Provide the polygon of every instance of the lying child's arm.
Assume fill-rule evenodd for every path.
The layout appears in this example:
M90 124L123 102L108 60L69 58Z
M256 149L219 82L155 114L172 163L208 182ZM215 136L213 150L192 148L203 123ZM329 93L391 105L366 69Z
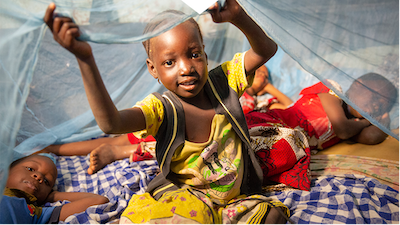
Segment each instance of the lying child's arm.
M47 202L53 202L67 200L71 202L62 206L59 218L60 221L64 221L67 217L76 213L82 212L86 210L90 206L104 204L109 202L108 198L97 194L82 192L62 192L54 191L47 197Z
M367 120L363 118L355 120L356 119L349 119L347 118L343 109L341 100L338 98L328 93L322 93L318 95L321 101L321 103L332 125L334 131L338 138L343 139L343 140L352 138L356 141L360 143L367 144L378 144L384 140L383 136L387 135L378 128L374 126ZM372 138L370 137L378 135L378 138Z
M370 125L369 121L364 119L356 120L347 118L342 106L342 100L328 93L322 93L318 95L322 105L332 125L334 131L337 137L341 139L348 139L360 133L362 129Z
M352 137L352 141L353 140L360 143L374 145L374 144L378 144L384 141L388 136L387 134L377 127L373 125L372 125L363 129L359 134ZM390 119L388 113L385 113L379 121L385 126L389 126L390 123Z
M260 91L257 95L261 95L267 93L268 93L277 98L278 102L285 108L292 104L293 102L291 99L276 88L270 83L268 83L264 88L264 89Z
M248 75L252 75L257 69L271 58L275 54L277 50L277 46L275 42L269 38L259 26L253 21L236 1L237 0L227 0L226 5L220 12L218 9L218 4L211 8L210 12L212 16L214 22L218 23L225 22L230 22L237 27L244 33L248 40L252 48L245 54L244 63L247 76Z

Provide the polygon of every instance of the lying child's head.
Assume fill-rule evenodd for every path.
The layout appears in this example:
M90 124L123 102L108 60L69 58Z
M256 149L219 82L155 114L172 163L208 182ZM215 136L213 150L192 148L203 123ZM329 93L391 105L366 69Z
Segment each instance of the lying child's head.
M204 51L203 39L197 22L192 17L190 19L178 25L172 29L158 36L145 41L143 44L148 55L147 64L150 74L161 82L167 89L184 98L191 98L197 95L202 89L208 78L207 57ZM147 33L152 31L163 25L166 21L164 14L175 15L183 15L179 11L168 11L159 15L149 23L144 32Z
M9 188L21 190L30 194L36 197L39 204L44 203L46 199L52 190L56 180L57 176L57 170L56 166L52 160L48 157L41 155L32 155L19 159L10 164L9 175L7 180L6 187Z
M362 109L364 111L374 117L381 116L385 113L390 111L394 104L397 94L397 90L395 86L388 80L384 77L378 74L374 73L369 73L360 77L354 81L346 93L349 99ZM362 116L352 108L350 106L350 111L355 117L361 118Z
M251 87L253 90L255 94L259 92L264 89L264 88L269 82L269 75L267 67L264 65L262 65L256 70L253 83Z

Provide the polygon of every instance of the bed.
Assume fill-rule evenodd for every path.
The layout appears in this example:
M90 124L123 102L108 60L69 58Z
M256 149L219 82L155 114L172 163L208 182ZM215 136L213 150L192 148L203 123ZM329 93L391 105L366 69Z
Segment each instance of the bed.
M321 224L344 223L399 223L399 187L398 178L399 164L397 160L384 160L371 157L332 154L328 155L318 154L312 156L310 165L311 173L311 191L298 190L272 191L265 194L281 200L290 210L292 223L317 223ZM106 196L111 200L107 204L89 207L86 211L69 217L62 223L116 223L132 195L144 192L149 182L159 171L157 161L149 160L129 163L129 159L120 160L110 164L95 174L89 176L86 171L89 165L89 156L56 156L57 160L58 176L55 188L59 191L75 191L96 193ZM68 202L57 202L50 205L58 205L64 204Z
M66 223L78 224L87 223L93 224L98 223L110 223L117 222L120 216L127 205L132 195L136 193L144 193L148 183L158 173L159 169L156 160L148 160L130 163L128 159L115 161L91 176L86 172L89 165L89 155L87 156L56 156L57 162L58 175L55 186L55 190L70 192L89 192L99 194L109 198L109 203L90 207L84 212L70 216L63 222ZM59 205L68 203L64 201L50 204L53 205Z

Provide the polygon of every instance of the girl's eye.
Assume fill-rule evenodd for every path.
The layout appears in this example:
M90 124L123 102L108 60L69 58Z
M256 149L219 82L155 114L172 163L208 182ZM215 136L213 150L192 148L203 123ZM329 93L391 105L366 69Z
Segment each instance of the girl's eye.
M48 180L45 178L44 177L44 182L47 186L48 185L50 184Z
M201 54L199 53L193 53L192 56L192 58L196 58L200 57Z
M30 167L26 167L28 171L34 171L34 169Z
M169 67L173 65L173 61L169 60L164 63L167 67Z

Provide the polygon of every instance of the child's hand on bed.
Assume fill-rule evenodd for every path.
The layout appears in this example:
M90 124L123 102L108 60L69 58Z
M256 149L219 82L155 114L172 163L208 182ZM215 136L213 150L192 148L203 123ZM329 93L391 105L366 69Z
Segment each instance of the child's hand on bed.
M84 41L80 41L76 39L80 36L80 32L79 27L75 24L71 18L58 16L54 14L56 6L54 3L50 3L47 9L43 20L48 26L52 32L54 38L59 44L72 53L79 59L83 60L92 56L92 51L90 45Z
M57 192L59 191L54 191L54 190L51 192L50 193L47 197L46 200L46 202L51 202L49 203L54 202L55 202L54 198L56 193Z
M107 197L92 193L82 192L66 192L52 191L48 196L46 200L48 202L52 202L61 201L65 200L71 202L63 205L61 209L60 216L60 221L64 221L67 217L76 213L82 212L86 210L89 206L98 205L104 204L109 202Z

